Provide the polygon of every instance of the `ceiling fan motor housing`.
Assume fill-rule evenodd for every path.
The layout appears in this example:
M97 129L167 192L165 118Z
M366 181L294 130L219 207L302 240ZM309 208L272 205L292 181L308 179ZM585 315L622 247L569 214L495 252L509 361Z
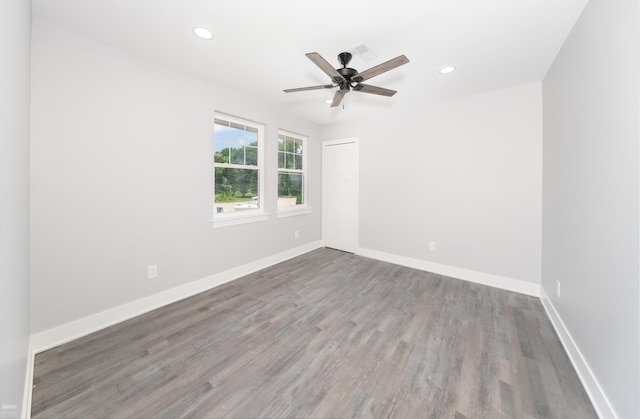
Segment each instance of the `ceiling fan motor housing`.
M359 73L354 69L345 67L343 68L336 69L347 81L339 81L340 89L342 91L349 91L351 87L351 83L355 81L351 78Z

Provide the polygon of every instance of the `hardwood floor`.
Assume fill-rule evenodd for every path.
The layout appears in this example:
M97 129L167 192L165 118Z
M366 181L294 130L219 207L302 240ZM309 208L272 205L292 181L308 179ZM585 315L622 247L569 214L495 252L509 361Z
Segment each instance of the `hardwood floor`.
M329 249L320 249L37 355L35 361L32 417L119 418L231 417L254 418L263 417L486 418L593 418L597 417L538 299L373 260Z

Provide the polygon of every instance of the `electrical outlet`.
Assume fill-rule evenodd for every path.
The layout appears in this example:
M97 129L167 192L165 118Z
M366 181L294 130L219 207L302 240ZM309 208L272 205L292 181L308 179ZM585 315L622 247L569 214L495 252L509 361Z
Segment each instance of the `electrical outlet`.
M432 251L436 251L436 242L434 241L429 241L429 250Z
M560 298L561 296L561 283L560 281L556 281L556 289L557 297Z
M299 238L299 231L297 230L295 230L294 234L294 238L297 239Z
M155 264L153 265L149 265L148 268L148 279L152 279L157 277L157 265Z

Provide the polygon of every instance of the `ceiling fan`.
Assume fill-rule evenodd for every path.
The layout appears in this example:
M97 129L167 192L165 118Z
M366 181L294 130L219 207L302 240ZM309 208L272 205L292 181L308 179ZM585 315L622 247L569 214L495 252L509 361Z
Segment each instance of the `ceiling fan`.
M405 64L410 61L403 55L399 56L395 58L373 67L360 73L356 70L347 66L352 57L352 53L346 52L338 53L338 60L343 68L334 69L317 51L305 54L307 57L330 77L333 84L287 89L283 91L287 93L320 89L330 89L336 87L340 87L335 93L330 107L336 107L341 103L345 94L352 90L367 93L391 97L397 91L370 85L360 83L361 82Z

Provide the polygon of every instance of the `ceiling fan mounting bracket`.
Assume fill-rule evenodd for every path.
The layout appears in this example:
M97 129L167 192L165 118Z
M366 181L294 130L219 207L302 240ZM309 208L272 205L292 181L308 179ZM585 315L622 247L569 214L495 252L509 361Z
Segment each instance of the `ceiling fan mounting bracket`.
M351 60L352 58L352 54L348 52L343 52L339 54L338 55L338 60L342 66L346 68L346 67Z

